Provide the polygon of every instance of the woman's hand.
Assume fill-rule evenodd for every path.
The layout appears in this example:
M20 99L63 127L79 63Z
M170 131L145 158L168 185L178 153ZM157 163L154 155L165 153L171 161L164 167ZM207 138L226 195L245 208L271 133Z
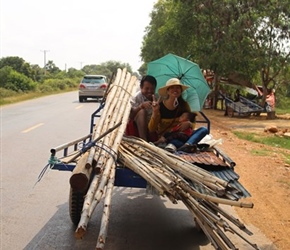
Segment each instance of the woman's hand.
M155 95L153 95L153 100L151 105L152 107L153 113L154 113L158 112L159 114L159 110L160 106L159 104L161 97L159 97L159 98L156 102L155 97Z

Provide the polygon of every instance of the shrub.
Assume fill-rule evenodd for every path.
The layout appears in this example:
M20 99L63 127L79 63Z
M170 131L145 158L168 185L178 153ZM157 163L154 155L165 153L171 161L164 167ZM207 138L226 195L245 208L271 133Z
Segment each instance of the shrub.
M0 87L12 90L16 92L26 92L35 90L36 86L36 83L30 78L12 69L11 67L6 66L0 69L0 76L1 80L0 83Z
M10 89L1 88L0 86L0 99L8 97L14 96L18 93Z
M65 90L77 87L78 86L78 82L77 84L76 80L65 78L67 79L48 79L46 80L38 86L39 91L44 92L51 92L56 91Z
M50 85L46 84L40 84L42 85L38 85L37 90L38 92L45 93L49 93L54 91L52 87Z

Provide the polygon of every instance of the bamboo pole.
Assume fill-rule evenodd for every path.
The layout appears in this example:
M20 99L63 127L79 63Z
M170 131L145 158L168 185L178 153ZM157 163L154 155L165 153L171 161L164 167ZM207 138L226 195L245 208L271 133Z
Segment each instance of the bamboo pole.
M99 249L103 249L104 247L107 234L110 211L110 209L111 199L114 185L115 177L115 164L112 169L110 174L110 178L108 182L105 198L105 206L101 222L101 228L98 239L96 248ZM122 138L126 127L127 126L127 122L131 109L130 105L127 105L125 109L123 111L121 107L120 113L122 114L123 112L122 121L122 125L118 131L115 133L118 133L116 143L118 148L119 146ZM132 78L129 84L129 90L135 90L136 84L136 78ZM128 92L123 100L125 103L130 100L129 99L131 96L130 92ZM126 105L121 105L122 108Z
M85 232L86 230L87 225L91 215L90 211L95 195L97 191L102 195L105 184L105 179L106 177L109 173L110 169L106 168L105 168L107 160L109 157L107 153L100 148L100 152L102 152L102 157L99 158L99 162L103 162L101 163L104 167L105 171L101 170L103 171L100 176L96 186L90 185L89 192L94 194L93 196L87 197L85 198L85 202L87 205L88 209L82 211L81 218L75 234L76 238L81 238ZM109 91L106 104L100 118L100 120L94 131L94 134L96 138L102 131L102 129L106 129L108 127L108 123L105 118L107 118L107 112L113 104L113 100L112 95L116 96L116 93L118 89L114 88L112 89L114 90ZM121 79L120 75L121 73L122 72L118 71L117 76L117 80ZM103 138L98 144L103 143L105 143L106 139L107 138ZM91 155L92 151L92 149L90 153Z
M161 156L164 161L167 164L176 171L180 172L189 178L191 178L195 180L196 178L201 180L202 181L206 181L219 185L223 187L227 187L228 184L229 183L219 178L214 176L209 172L198 167L193 164L186 161L181 158L153 145L150 144L139 138L134 138L124 137L124 141L129 142L132 147L136 144L137 149L141 147L150 149L151 153L156 157L160 158Z
M119 157L120 162L124 164L124 165L132 170L136 173L143 177L146 181L150 182L151 185L157 190L160 195L163 195L164 192L161 184L156 180L155 176L150 173L148 164L147 163L144 167L144 163L142 163L140 158L137 158L133 156L134 155L129 156L130 152L126 151L126 150L122 144L119 151L120 155L120 159Z
M164 173L164 178L168 178L175 181L176 185L174 188L183 202L193 214L194 217L199 225L206 234L212 243L212 245L220 249L236 249L234 245L220 228L222 228L235 234L235 230L231 227L228 224L225 220L220 218L216 215L217 211L214 209L207 210L209 209L202 204L206 201L210 202L211 205L214 202L223 204L249 208L253 207L253 203L244 203L220 198L209 195L205 195L193 190L191 186L182 177L170 170L169 166L166 164L160 164L160 160L155 161L154 155L153 157L152 155L150 169L152 164L160 168L155 169L159 175ZM133 149L129 150L131 144L127 145L123 140L122 146L119 151L120 153L120 160L127 165L128 161L130 161L133 156L132 152L136 152L137 151L133 146ZM138 159L142 156L149 162L145 149L138 151ZM128 164L129 168L136 172L140 169L140 165L135 164L135 161L134 164ZM151 185L152 178L154 181L158 180L161 176L151 178L150 174L144 177ZM255 245L245 239L246 242L255 248ZM128 149L127 151L123 150L123 147ZM226 214L226 218L230 218L230 216Z
M168 153L164 150L149 144L144 141L140 142L141 139L136 139L125 137L122 140L129 143L130 147L135 148L136 154L140 151L142 151L141 147L149 149L151 154L154 159L162 159L162 161L171 167L171 168L185 176L193 181L197 181L207 183L205 182L215 185L217 190L220 190L226 187L228 183L214 176L208 172L188 162L184 162L182 158L178 157L174 157L173 154ZM142 157L142 154L139 154L138 157Z
M128 103L131 96L130 91L126 91L128 83L130 82L131 76L127 74L127 78L121 77L121 81L126 85L119 84L118 89L114 95L114 99L111 103L109 100L110 107L108 112L113 113L108 122L108 123L115 123L120 120L124 120L123 124L120 126L121 128L112 132L110 136L106 136L103 143L109 146L109 144L116 153L119 146L124 133L129 115L130 109L130 105L124 105L124 102ZM81 220L75 233L80 237L79 233L83 231L81 228L85 229L90 217L94 210L97 204L98 204L104 193L104 188L107 184L111 171L115 171L114 167L115 163L112 158L108 158L103 170L97 189L95 193L94 198L91 202L90 208L88 214L84 214L84 216L82 212ZM136 77L135 80L130 83L135 83L134 88L136 88ZM111 93L110 92L108 96L107 103L109 98ZM127 112L124 111L125 107L127 107ZM102 115L107 115L105 111ZM125 113L127 117L123 118ZM129 89L133 89L131 86ZM125 92L128 92L125 96Z
M87 225L90 218L90 212L93 200L101 182L101 187L99 190L103 191L104 183L104 172L103 169L99 178L98 182L92 182L96 185L90 185L88 192L95 195L86 197L84 202L87 208L82 211L81 218L75 233L76 238L82 238L86 230ZM122 71L118 69L115 81L112 85L110 90L107 95L106 104L102 112L100 119L96 125L93 132L94 138L97 138L102 132L102 130L107 128L108 124L107 120L108 116L108 111L113 104L113 101L118 89L114 87L122 80L124 75ZM99 163L105 168L108 156L108 155L100 146L100 153ZM105 140L104 138L97 144L103 144ZM109 169L105 173L105 177L109 174Z
M248 208L252 208L254 204L250 203L246 203L235 201L220 198L210 195L202 194L192 189L192 188L187 182L186 183L182 177L178 177L176 173L175 176L167 183L171 186L173 186L173 181L172 179L175 178L175 183L181 187L182 189L190 194L194 197L214 202L228 205ZM144 175L142 171L141 173L141 167L143 167L139 165L136 160L134 160L132 155L128 156L128 152L124 151L121 146L121 149L118 151L122 154L120 159L123 164L142 176L145 179L152 185L156 188L156 184L149 179L151 175ZM158 173L160 180L164 180L168 179L169 172L165 172L165 168L162 168L163 166L159 167L163 169L158 169L159 173ZM150 167L147 163L147 168ZM126 157L127 158L130 157L127 161ZM163 176L161 176L161 173L163 173ZM140 159L140 157L137 158ZM156 164L156 162L153 163ZM171 174L173 174L172 171Z
M89 153L87 152L81 156L79 161L77 162L76 166L73 170L72 174L70 178L70 184L72 189L79 191L85 190L88 186L91 173L92 169L89 169L85 167L85 162L86 162L89 155Z
M106 241L108 227L109 221L110 212L111 206L111 202L112 194L114 186L115 173L116 172L112 171L111 172L110 178L107 185L105 198L104 201L104 207L101 222L100 232L98 238L96 248L98 250L100 250L104 248Z
M122 102L127 100L130 98L124 98L125 91L120 90L124 90L123 85L127 85L130 78L126 77L128 78L123 78L124 84L121 85L119 91L121 91L120 97L113 103L116 103L114 112L111 121L116 122L114 121L122 120L123 115L125 111L125 105L121 105ZM109 138L109 136L107 137L109 146L110 145L112 145L112 148L116 153L117 151L123 136L124 131L125 131L126 124L124 121L121 126L122 127L117 130L113 131L113 132ZM101 187L105 186L112 167L112 166L116 165L115 164L109 160L110 161L103 174L104 178L101 180L100 187ZM93 201L91 210L93 213L93 211L95 207L99 202L103 193L103 192L100 188L100 193L97 192L95 196L95 200ZM129 118L127 117L126 121ZM121 133L119 132L121 129ZM117 139L116 137L117 134Z
M178 184L182 187L182 189L190 194L194 197L205 200L210 201L216 203L223 204L227 205L240 207L247 208L253 208L253 203L247 203L236 201L229 200L221 198L216 197L209 195L202 194L194 190L189 186L188 186L183 183Z

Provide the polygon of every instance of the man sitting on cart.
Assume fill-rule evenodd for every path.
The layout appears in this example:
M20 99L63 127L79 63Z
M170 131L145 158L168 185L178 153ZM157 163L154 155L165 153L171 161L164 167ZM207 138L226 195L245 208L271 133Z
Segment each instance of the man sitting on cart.
M140 84L140 90L136 92L135 96L132 98L131 103L132 106L130 115L130 119L129 123L127 127L127 135L134 135L139 137L147 141L149 140L148 125L150 119L152 114L152 105L153 97L158 98L158 97L155 93L155 91L157 84L156 78L150 75L146 75L141 79ZM138 131L128 131L130 126L134 130Z

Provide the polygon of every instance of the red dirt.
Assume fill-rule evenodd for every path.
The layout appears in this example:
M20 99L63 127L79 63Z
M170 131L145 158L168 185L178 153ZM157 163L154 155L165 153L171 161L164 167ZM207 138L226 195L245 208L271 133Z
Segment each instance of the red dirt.
M245 199L254 203L254 209L248 209L234 208L242 221L247 225L251 224L260 229L267 238L272 241L277 248L281 250L290 250L290 165L285 162L285 155L290 155L290 150L276 148L240 139L233 134L233 130L240 130L257 133L264 136L275 136L268 132L264 132L264 128L269 125L276 125L279 130L286 129L290 132L290 120L284 119L267 120L266 117L224 117L224 112L215 110L203 110L211 122L211 133L215 139L223 138L223 143L219 147L231 158L236 162L235 170L240 176L240 181L246 188L251 193L252 197ZM265 152L263 156L254 153L252 152Z

